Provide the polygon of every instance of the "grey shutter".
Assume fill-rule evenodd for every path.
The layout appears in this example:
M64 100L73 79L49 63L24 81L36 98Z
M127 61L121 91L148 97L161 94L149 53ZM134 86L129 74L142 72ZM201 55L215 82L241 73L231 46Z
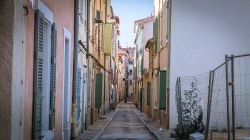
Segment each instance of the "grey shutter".
M34 78L33 101L33 105L32 132L32 139L34 140L41 139L42 120L42 88L43 74L42 76L43 68L43 44L44 46L43 37L44 19L44 15L38 10L36 11L35 20L35 42L34 65Z
M56 56L57 40L57 32L55 26L55 24L52 25L51 38L51 64L50 71L51 69L50 78L50 118L49 123L50 121L49 126L50 130L53 130L55 126L55 101L56 85Z
M77 122L80 118L81 109L80 106L81 105L80 102L80 98L81 84L81 78L82 80L81 73L81 68L78 68L77 73L77 84L76 97L76 101L77 105L76 103L77 111L76 118Z

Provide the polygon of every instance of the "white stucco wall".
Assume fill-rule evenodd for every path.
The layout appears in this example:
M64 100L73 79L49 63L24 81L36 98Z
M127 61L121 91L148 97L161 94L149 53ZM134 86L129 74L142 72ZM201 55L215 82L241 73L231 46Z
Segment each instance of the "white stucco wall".
M143 69L146 69L144 68L148 69L149 61L149 52L147 51L145 51L145 46L148 40L152 38L153 38L153 21L151 21L144 24L144 28L143 37L144 35L143 42L144 51L143 64Z
M223 62L225 58L225 54L234 55L250 53L250 12L250 0L201 0L174 0L172 4L171 51L170 86L170 124L173 129L177 123L177 117L175 99L175 84L177 76L195 75L206 72L214 68Z

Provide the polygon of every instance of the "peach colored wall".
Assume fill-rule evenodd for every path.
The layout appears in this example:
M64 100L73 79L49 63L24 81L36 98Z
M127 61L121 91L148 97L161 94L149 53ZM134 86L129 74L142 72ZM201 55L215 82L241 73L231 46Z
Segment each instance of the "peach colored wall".
M168 56L167 58L168 54L168 47L164 47L161 49L160 56L160 66L161 70L164 69L164 70L168 70L167 65L168 67Z
M25 15L26 29L26 38L25 63L25 87L24 106L24 140L29 140L31 139L32 131L32 112L33 102L32 104L33 96L33 74L34 54L34 21L35 15L34 10L33 10L29 8L29 13L26 17ZM26 0L24 4L24 5L28 5L29 4L29 0Z
M74 37L74 1L64 0L44 0L44 2L47 6L54 14L54 21L56 25L57 33L57 54L56 87L56 97L55 106L56 110L55 135L55 139L61 139L61 112L63 89L63 72L64 64L63 66L64 60L64 38L63 29L66 28L70 31L71 35L71 57L72 55L71 62L71 77L73 77L73 51L74 45L73 41ZM33 103L32 105L33 95L33 74L34 52L34 19L35 15L33 10L29 8L29 13L26 17L26 55L25 76L26 86L25 101L25 105L24 138L26 140L30 140L32 132L32 109ZM28 6L29 0L26 0L24 4ZM71 85L71 91L72 89L72 83Z

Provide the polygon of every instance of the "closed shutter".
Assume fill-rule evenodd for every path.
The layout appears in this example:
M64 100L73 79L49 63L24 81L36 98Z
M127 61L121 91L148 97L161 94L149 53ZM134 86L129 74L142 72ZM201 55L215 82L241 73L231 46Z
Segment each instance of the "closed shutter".
M139 105L139 90L137 90L136 99L136 101Z
M159 109L162 110L166 110L166 85L167 87L166 79L166 71L160 71L160 100Z
M77 71L77 83L76 98L76 105L77 109L76 120L79 121L80 117L81 109L80 107L81 103L80 105L80 100L81 86L81 78L82 80L81 73L81 68L78 68Z
M113 28L112 24L108 23L104 24L103 25L103 43L104 53L105 55L109 55L109 56L111 55L112 45L112 28Z
M42 86L43 78L43 74L42 76L43 70L43 48L44 44L43 39L44 17L43 13L42 13L38 10L36 11L35 24L35 44L34 63L34 80L33 105L32 132L32 139L35 140L41 139L42 119L42 90L43 84Z
M151 86L150 82L147 82L147 105L150 105L150 94L151 90L150 92Z
M55 126L55 101L56 85L56 59L57 37L57 32L55 26L55 24L52 25L51 42L51 66L50 71L51 69L50 78L50 89L51 87L50 92L50 118L49 122L50 120L49 126L50 130L53 130Z
M142 88L140 88L140 92L139 96L140 100L140 109L142 109L142 105L143 95Z
M101 108L102 102L102 82L103 74L102 73L98 73L97 75L96 73L96 84L95 88L96 86L95 91L95 107L97 108Z
M154 44L154 53L158 52L157 51L158 37L158 18L156 15L153 25L153 34L154 42L153 40Z
M107 2L107 17L109 17L111 13L111 7L110 9L111 4L111 0L106 0Z

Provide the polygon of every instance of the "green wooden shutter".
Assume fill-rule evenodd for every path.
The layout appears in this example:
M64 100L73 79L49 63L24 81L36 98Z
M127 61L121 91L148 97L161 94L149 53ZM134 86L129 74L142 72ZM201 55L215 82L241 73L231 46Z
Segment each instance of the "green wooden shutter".
M136 100L136 101L139 105L139 90L137 88Z
M102 82L103 74L102 73L98 73L97 75L96 73L96 79L95 94L95 106L96 108L100 108L102 104Z
M43 70L43 48L44 44L43 40L44 16L39 10L36 11L35 20L35 42L34 65L34 80L33 99L33 105L32 132L32 139L34 140L41 139L42 119L42 90L43 84L42 86L43 78L43 74L42 76Z
M50 130L53 130L55 126L55 101L56 85L56 59L57 37L57 32L55 26L55 24L52 25L51 38L51 64L50 71L51 69L50 78L50 118L49 122L50 120L49 126Z
M150 91L151 87L150 89L151 85L150 82L147 82L147 105L150 105Z
M153 25L153 34L154 42L153 40L154 44L154 53L158 52L157 51L158 39L158 18L156 15Z
M81 110L80 106L81 104L80 103L80 99L81 85L81 78L82 80L81 73L81 68L78 68L77 71L77 83L76 98L76 107L77 107L76 111L77 109L76 120L79 121L80 117Z
M167 87L166 80L166 71L160 71L160 100L159 109L164 110L166 110L166 85Z
M142 103L143 95L142 88L140 88L140 109L142 109Z

